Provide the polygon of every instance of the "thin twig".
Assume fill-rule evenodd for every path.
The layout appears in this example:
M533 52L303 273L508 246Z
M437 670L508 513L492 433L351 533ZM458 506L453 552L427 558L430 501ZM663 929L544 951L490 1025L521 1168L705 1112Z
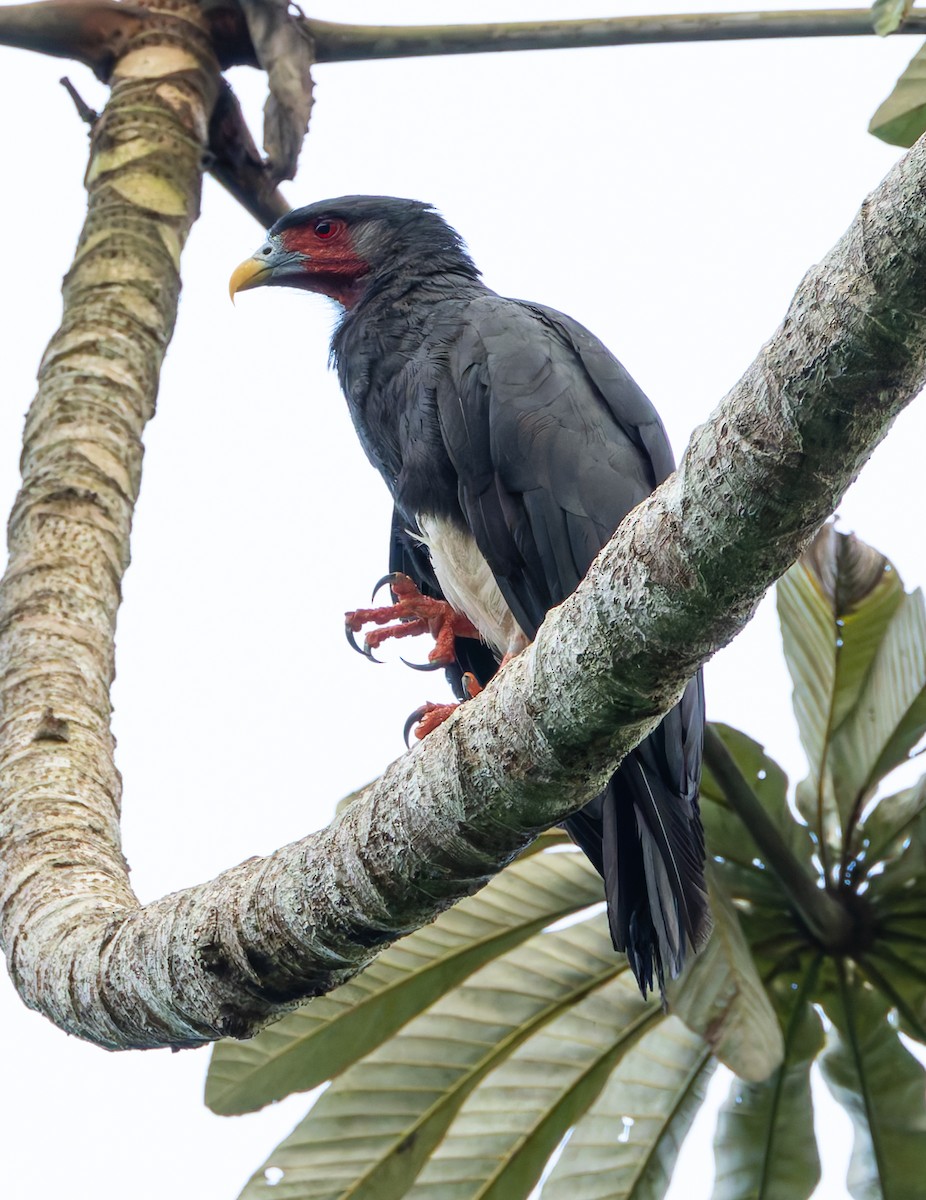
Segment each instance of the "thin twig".
M81 119L92 129L99 117L99 113L85 102L67 76L60 78L61 84L69 94Z

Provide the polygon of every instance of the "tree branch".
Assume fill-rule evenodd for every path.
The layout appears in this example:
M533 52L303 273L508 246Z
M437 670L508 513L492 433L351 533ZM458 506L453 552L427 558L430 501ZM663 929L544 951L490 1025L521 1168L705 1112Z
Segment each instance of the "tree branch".
M420 56L686 42L874 35L871 13L866 9L810 11L676 14L554 21L448 26L369 26L347 25L306 18L304 24L315 43L317 63ZM926 10L913 8L896 33L926 34Z
M182 212L170 219L128 205L120 232L102 220L106 204L127 204L140 182L119 174L126 148L103 138L129 84L117 74L112 103L95 136L89 224L66 284L64 324L49 348L26 431L23 486L10 523L10 563L0 593L0 783L0 933L19 993L65 1029L109 1047L188 1045L225 1035L245 1036L298 1001L343 983L382 946L476 889L544 828L585 802L676 699L695 667L743 628L761 596L833 508L899 410L919 391L926 368L926 143L921 142L891 170L832 253L803 279L784 323L707 424L695 431L679 471L626 519L574 596L549 615L535 643L425 743L397 761L327 828L264 859L252 859L208 882L141 908L130 892L118 845L118 777L112 762L107 691L112 674L113 630L140 463L139 438L153 402L156 368L173 320L176 279L163 258L183 240L199 175L186 157ZM189 135L161 154L189 155ZM105 281L115 307L95 309Z
M213 123L210 168L218 180L262 224L269 225L288 208L275 186L281 179L293 177L312 102L311 63L417 56L696 41L867 35L875 32L867 10L827 10L815 12L716 13L451 26L355 26L292 16L284 0L198 0L198 7L207 26L212 48L223 70L235 65L264 66L269 72L271 92L266 113L267 162L260 162L235 100L224 91ZM38 0L30 4L0 5L0 43L82 62L106 82L130 38L137 37L151 16L147 4L107 0ZM926 33L926 10L912 10L897 33ZM229 133L242 136L243 153Z
M302 17L292 20L315 45L315 62L333 62L439 55L688 42L875 35L871 14L866 8L756 12L675 14L553 21L419 26L366 26L337 23ZM143 5L110 0L37 0L28 4L0 6L0 43L83 62L105 80L125 41L145 16ZM199 0L208 24L214 49L223 70L235 65L258 66L258 57L238 0ZM926 9L913 8L895 33L926 34Z

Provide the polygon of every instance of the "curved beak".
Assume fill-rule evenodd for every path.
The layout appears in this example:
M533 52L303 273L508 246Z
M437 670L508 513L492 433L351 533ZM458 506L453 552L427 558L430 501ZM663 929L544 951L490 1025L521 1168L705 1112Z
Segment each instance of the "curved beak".
M260 286L272 272L272 267L264 260L255 255L239 264L231 275L229 282L229 295L233 302L236 294L241 291Z
M234 271L229 282L229 291L232 301L238 292L266 285L305 286L307 256L299 251L288 249L272 234L256 253L240 264Z

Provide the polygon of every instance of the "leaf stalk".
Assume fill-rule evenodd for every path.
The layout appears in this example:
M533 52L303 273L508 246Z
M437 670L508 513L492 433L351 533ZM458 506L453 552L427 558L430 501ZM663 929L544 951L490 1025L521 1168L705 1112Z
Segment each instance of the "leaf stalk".
M767 866L773 870L797 913L811 935L822 948L832 953L844 952L854 940L855 922L850 912L827 890L818 886L814 877L799 862L738 766L717 732L708 724L705 735L704 758L730 807L745 825L760 851Z

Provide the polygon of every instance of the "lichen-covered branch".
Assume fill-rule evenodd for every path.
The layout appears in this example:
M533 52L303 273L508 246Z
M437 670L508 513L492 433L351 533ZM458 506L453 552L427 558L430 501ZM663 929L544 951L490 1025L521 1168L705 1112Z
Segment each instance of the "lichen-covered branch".
M709 422L696 431L678 473L627 518L575 595L549 615L535 643L425 743L395 763L326 829L263 859L251 859L212 881L140 908L129 889L118 846L118 784L107 725L114 620L140 463L140 432L153 405L157 367L173 321L177 254L192 215L206 99L191 81L210 78L201 62L161 79L131 74L152 61L150 48L117 70L113 102L95 134L89 223L66 287L65 320L43 363L41 389L27 424L23 489L11 521L11 560L0 598L0 685L4 714L0 734L0 934L23 999L74 1033L112 1047L192 1044L225 1035L245 1036L302 998L331 989L362 967L377 949L480 886L529 840L593 795L624 753L655 725L697 665L741 630L766 588L794 559L926 376L926 144L920 143L895 166L830 256L803 279L784 323Z

